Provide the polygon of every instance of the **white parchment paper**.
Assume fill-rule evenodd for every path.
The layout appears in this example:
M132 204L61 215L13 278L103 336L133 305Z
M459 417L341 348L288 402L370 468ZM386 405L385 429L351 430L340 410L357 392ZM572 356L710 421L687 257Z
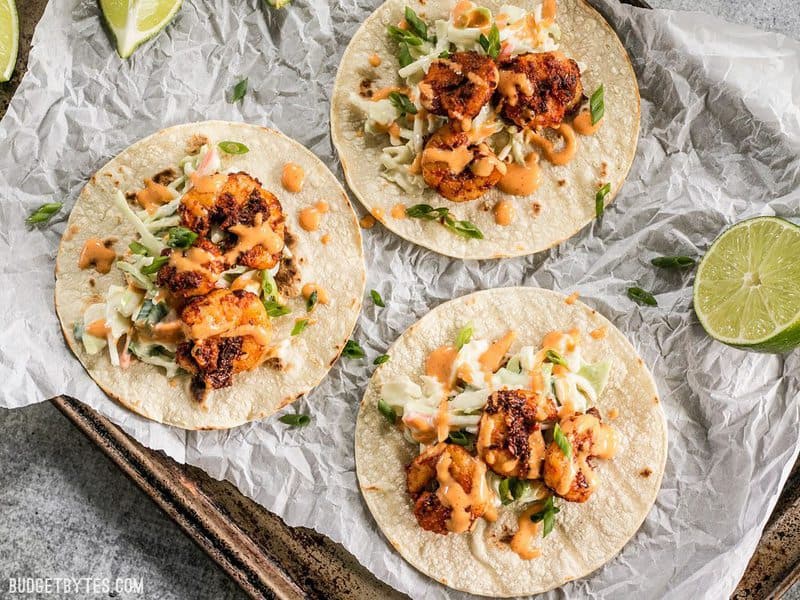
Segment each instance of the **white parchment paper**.
M369 361L340 360L317 390L293 408L313 415L311 427L290 430L273 419L224 432L185 432L142 420L105 398L64 346L52 305L54 257L69 207L92 172L129 144L164 126L209 118L239 120L276 127L308 146L341 176L328 136L328 99L339 58L358 25L377 4L377 0L298 0L285 11L271 11L256 0L186 0L174 24L127 61L119 60L101 27L95 0L51 1L36 32L27 73L0 127L0 311L0 406L19 407L65 392L103 412L142 443L227 480L292 525L310 526L340 542L378 577L415 598L457 596L411 569L382 538L360 499L353 465L353 432L357 407L375 357L406 327L440 302L478 289L511 285L536 285L568 292L575 290L625 332L654 371L671 428L667 473L656 505L637 536L604 569L549 596L624 597L726 597L736 585L798 452L799 353L783 357L748 354L708 340L691 312L691 275L656 272L647 261L657 254L701 254L727 224L761 213L800 217L800 44L785 37L727 24L707 15L633 9L611 0L595 1L620 35L633 60L642 93L642 134L630 179L604 218L546 255L505 261L459 262L415 247L377 227L365 233L369 288L378 288L388 306L382 310L367 302L354 335L368 351ZM23 220L32 208L51 200L63 200L67 207L48 229L27 231ZM639 307L625 298L625 289L635 282L657 294L659 308ZM241 105L226 104L225 92L246 75L251 88Z

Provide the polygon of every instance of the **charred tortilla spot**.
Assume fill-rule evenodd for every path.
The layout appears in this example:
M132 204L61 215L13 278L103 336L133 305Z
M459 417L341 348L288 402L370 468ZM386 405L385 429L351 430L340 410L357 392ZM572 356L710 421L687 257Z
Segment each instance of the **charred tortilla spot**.
M639 472L641 477L647 478L648 477L652 474L652 470L650 468L646 468Z

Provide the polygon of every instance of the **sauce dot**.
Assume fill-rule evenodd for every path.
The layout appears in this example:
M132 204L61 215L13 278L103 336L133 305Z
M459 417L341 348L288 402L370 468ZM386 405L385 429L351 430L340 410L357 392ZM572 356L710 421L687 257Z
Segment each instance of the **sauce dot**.
M284 165L282 173L281 182L284 188L288 191L293 193L297 193L301 191L303 186L305 174L303 169L301 166L294 163L288 163Z

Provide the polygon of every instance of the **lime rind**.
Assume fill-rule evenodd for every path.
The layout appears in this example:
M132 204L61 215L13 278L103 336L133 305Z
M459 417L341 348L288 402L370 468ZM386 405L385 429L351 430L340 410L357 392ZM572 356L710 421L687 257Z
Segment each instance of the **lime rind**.
M694 288L694 307L701 324L711 337L725 344L749 350L765 352L786 352L800 345L800 262L796 258L800 253L800 227L789 221L778 217L757 217L739 223L726 230L715 240L698 267Z
M116 41L116 50L120 57L129 58L137 48L154 37L166 28L180 9L183 0L99 0L101 9L105 23Z
M17 61L19 41L19 23L17 10L14 0L0 0L0 82L6 82L11 78Z

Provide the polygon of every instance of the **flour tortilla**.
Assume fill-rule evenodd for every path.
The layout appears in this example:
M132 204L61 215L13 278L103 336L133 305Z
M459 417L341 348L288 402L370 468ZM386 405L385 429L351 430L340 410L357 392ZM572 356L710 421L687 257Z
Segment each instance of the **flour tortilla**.
M365 282L365 269L360 232L356 217L341 185L320 160L300 144L273 130L241 123L211 121L170 127L134 144L99 170L84 188L71 213L67 230L59 249L56 270L56 307L67 343L99 386L110 396L133 411L153 420L188 429L230 428L271 414L312 389L330 369L351 333L360 310ZM289 336L296 318L307 317L303 298L291 300L292 314L272 320L274 343L290 339L289 370L284 373L267 365L234 375L233 386L210 392L206 411L189 395L186 375L171 384L162 368L136 361L125 371L111 365L107 351L90 357L73 335L73 325L95 294L103 294L111 283L123 284L122 272L114 267L108 275L101 275L92 269L80 270L77 265L79 253L87 237L118 238L114 248L121 255L135 231L111 204L115 191L141 190L143 179L177 164L187 153L187 144L196 135L206 136L213 145L225 140L240 142L249 147L249 153L231 156L220 151L222 171L231 169L249 172L280 200L288 227L298 241L293 253L299 261L302 283L315 282L330 294L329 304L318 304L310 317L316 321L298 336ZM298 227L298 211L324 199L331 207L323 217L318 231L307 232ZM282 168L287 161L301 165L307 175L301 193L288 193L281 185ZM322 245L320 237L329 233L331 242Z
M562 294L535 288L503 288L474 293L438 306L400 336L388 351L392 360L379 367L367 388L356 423L356 466L360 489L372 514L391 545L413 566L443 584L468 593L503 597L541 593L592 572L610 560L636 532L653 505L662 480L667 452L667 424L652 376L627 339L606 319L580 302L569 305ZM608 384L596 404L606 419L613 408L620 414L610 422L619 434L618 454L610 461L599 461L599 487L586 504L559 501L554 531L546 538L537 540L543 556L523 562L507 545L491 542L486 524L481 519L473 533L441 535L423 530L416 521L406 489L405 466L419 453L419 447L406 442L400 431L389 424L376 408L382 383L404 375L419 383L426 356L438 346L452 344L458 330L471 320L475 327L473 339L497 339L510 329L518 333L511 354L524 345L538 346L546 332L578 326L582 331L582 354L587 362L610 359L612 364ZM591 338L588 332L604 326L608 333L602 341Z
M398 83L396 45L386 34L386 25L399 23L406 5L413 8L430 23L448 15L452 0L388 0L367 19L356 33L344 53L334 87L331 108L332 137L349 187L371 214L399 236L445 255L465 259L484 259L532 254L551 247L570 237L595 218L595 193L607 181L612 188L605 200L610 203L621 187L634 159L639 129L640 106L637 82L624 47L604 18L583 0L559 0L556 21L562 32L559 49L582 65L582 77L585 93L589 96L602 82L605 90L605 118L600 130L592 137L578 136L577 156L569 165L558 167L541 160L541 185L531 196L512 197L495 189L476 200L460 203L449 201L428 187L422 194L412 195L380 176L381 149L389 145L387 136L362 135L365 119L363 114L351 105L350 93L357 93L362 80L371 79L375 89ZM419 203L448 207L455 216L475 223L485 236L484 240L467 240L450 232L436 223L407 218L398 219L391 216L391 208L400 203L407 207ZM501 198L511 200L517 216L511 225L503 227L496 224L491 209ZM523 0L479 0L476 4L489 7L495 15L503 4L516 5L531 10L531 5ZM375 52L383 61L378 68L371 67L368 58Z

